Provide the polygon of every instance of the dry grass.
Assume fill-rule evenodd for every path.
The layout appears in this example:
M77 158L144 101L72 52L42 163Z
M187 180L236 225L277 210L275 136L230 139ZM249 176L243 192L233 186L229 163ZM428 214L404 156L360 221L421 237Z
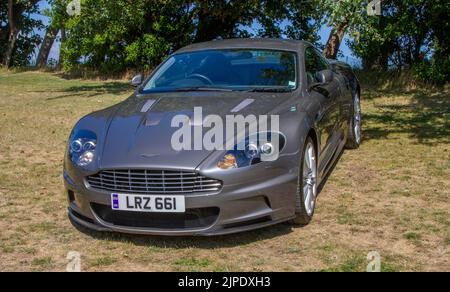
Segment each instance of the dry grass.
M0 271L64 271L67 265L66 256L69 251L79 251L82 255L82 269L89 271L291 271L364 271L367 264L366 256L369 251L378 251L382 257L382 268L386 271L450 271L450 201L450 104L449 91L433 92L418 91L406 93L378 92L364 92L365 141L360 150L345 152L322 192L314 221L307 228L294 228L286 224L244 234L215 238L173 238L86 234L80 233L70 225L66 215L66 199L63 193L62 162L65 144L71 127L83 114L120 102L132 92L126 84L118 82L96 82L61 79L51 74L34 72L10 73L0 70Z

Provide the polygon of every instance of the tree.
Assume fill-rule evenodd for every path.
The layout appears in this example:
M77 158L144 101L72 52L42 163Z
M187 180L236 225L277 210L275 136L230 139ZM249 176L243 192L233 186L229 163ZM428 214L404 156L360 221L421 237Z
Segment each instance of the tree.
M230 38L235 37L244 32L240 27L240 26L249 24L253 18L253 14L255 6L258 5L259 1L251 0L244 1L234 0L201 0L193 2L196 24L194 41L197 42L209 41L219 37L224 38Z
M170 53L186 45L196 42L208 41L218 38L248 37L253 35L249 28L255 23L259 23L261 28L255 34L264 37L280 37L285 35L298 39L317 40L317 22L312 23L313 14L317 12L316 7L309 2L301 3L295 0L194 0L190 1L174 0L155 1L149 0L137 0L132 3L128 0L104 1L85 0L83 4L82 15L68 18L64 25L68 31L67 38L62 47L65 69L71 69L81 65L90 68L111 72L120 72L130 68L151 69Z
M328 40L325 46L324 54L331 59L336 59L338 55L339 49L344 37L347 32L354 33L357 25L361 23L365 22L367 14L367 1L343 0L323 0L318 2L318 4L322 9L324 18L327 22L328 26L332 27Z
M368 65L382 65L381 68L387 68L389 63L398 67L409 66L422 61L426 56L432 54L437 57L441 48L447 48L447 57L448 55L448 37L447 31L450 29L448 20L449 6L448 1L438 0L431 1L421 0L398 1L390 0L385 0L383 3L382 15L378 17L370 17L356 26L357 33L350 42L350 46L356 54L366 61Z
M3 65L7 68L9 68L11 61L12 55L17 38L19 30L16 23L16 17L14 9L14 1L12 0L8 0L7 12L8 16L9 31L7 47L6 46L5 54L3 58L4 62Z
M7 45L8 31L8 16L7 9L8 5L7 1L1 1L0 4L0 60L2 60L3 54L6 48L5 45Z
M51 49L58 35L64 31L64 24L68 17L66 11L66 7L68 2L64 0L53 0L49 1L51 8L43 12L45 13L43 14L50 18L50 23L46 29L43 42L42 42L36 62L36 66L42 68L46 66Z
M80 16L70 17L65 24L67 31L67 38L62 47L62 53L65 68L70 69L79 66L81 61L86 67L109 72L121 72L128 68L148 67L140 69L149 69L158 64L166 55L182 46L192 42L192 36L194 32L193 19L193 8L190 2L178 0L157 1L145 0L138 0L131 2L127 0L108 1L104 0L85 0L83 4L83 8Z
M357 34L349 41L349 45L353 52L362 59L364 68L371 69L399 69L412 68L418 77L428 82L443 83L450 79L449 73L450 69L449 44L448 32L450 28L449 20L450 2L443 0L435 0L431 1L421 0L398 1L390 0L384 0L382 8L382 15L378 17L369 17L363 22L356 25Z
M450 30L450 22L447 20L450 19L450 2L443 0L434 0L427 10L426 15L427 22L430 29L430 37L433 50L433 56L431 61L424 60L424 66L426 71L422 79L430 79L435 80L436 83L444 83L450 81L450 36L448 33Z
M319 7L316 2L312 1L300 1L295 0L286 2L287 24L284 33L288 38L292 39L301 40L305 40L317 45L319 40L318 32L320 28L321 24L321 19L322 15Z
M317 6L312 1L284 0L256 0L238 1L210 0L208 1L194 1L193 5L194 9L194 22L196 34L193 41L198 42L211 40L217 38L223 38L250 37L255 36L267 38L278 38L287 37L293 39L301 39L316 42L318 39L317 33L319 25L314 19L319 16ZM258 28L255 33L250 32L255 23Z
M40 41L40 37L36 34L35 29L39 29L43 24L38 20L33 19L29 14L37 12L37 5L38 0L25 1L19 0L9 0L6 2L2 2L0 6L0 15L2 22L2 26L0 32L0 37L3 45L0 46L1 63L8 68L13 65L24 65L28 62L31 53Z

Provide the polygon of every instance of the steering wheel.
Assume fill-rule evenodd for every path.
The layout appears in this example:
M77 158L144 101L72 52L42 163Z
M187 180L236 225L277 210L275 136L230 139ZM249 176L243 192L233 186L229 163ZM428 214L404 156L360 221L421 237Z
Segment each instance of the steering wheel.
M190 75L186 78L188 79L192 78L199 79L202 81L205 81L210 84L208 85L212 85L214 84L212 80L206 76L201 74L194 74Z

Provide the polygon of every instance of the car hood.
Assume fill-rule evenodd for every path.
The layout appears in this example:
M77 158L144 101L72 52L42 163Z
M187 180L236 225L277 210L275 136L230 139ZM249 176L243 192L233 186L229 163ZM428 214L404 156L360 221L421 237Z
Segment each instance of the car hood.
M175 151L171 145L172 135L180 128L172 127L172 119L178 115L184 115L189 117L192 122L194 118L194 107L202 107L203 119L208 115L214 114L225 118L226 115L237 114L247 115L252 114L257 116L269 113L285 101L289 99L290 95L232 92L200 92L196 93L176 93L156 95L134 95L115 108L110 117L108 126L104 137L103 150L99 163L101 168L105 169L114 168L144 168L181 169L191 170L199 166L212 152L205 150L187 150ZM203 134L208 131L204 129Z

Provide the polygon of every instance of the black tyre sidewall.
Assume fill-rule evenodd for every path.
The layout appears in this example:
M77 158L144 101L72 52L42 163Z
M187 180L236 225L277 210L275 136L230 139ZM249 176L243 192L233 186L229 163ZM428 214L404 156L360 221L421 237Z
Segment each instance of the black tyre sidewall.
M351 116L349 120L349 132L347 140L346 145L345 145L347 149L358 149L360 146L360 142L359 144L356 140L355 128L354 130L355 108L354 106L356 95L360 96L357 94L353 97L352 101L352 105ZM362 120L361 122L361 132L362 130ZM362 136L361 139L362 141Z

